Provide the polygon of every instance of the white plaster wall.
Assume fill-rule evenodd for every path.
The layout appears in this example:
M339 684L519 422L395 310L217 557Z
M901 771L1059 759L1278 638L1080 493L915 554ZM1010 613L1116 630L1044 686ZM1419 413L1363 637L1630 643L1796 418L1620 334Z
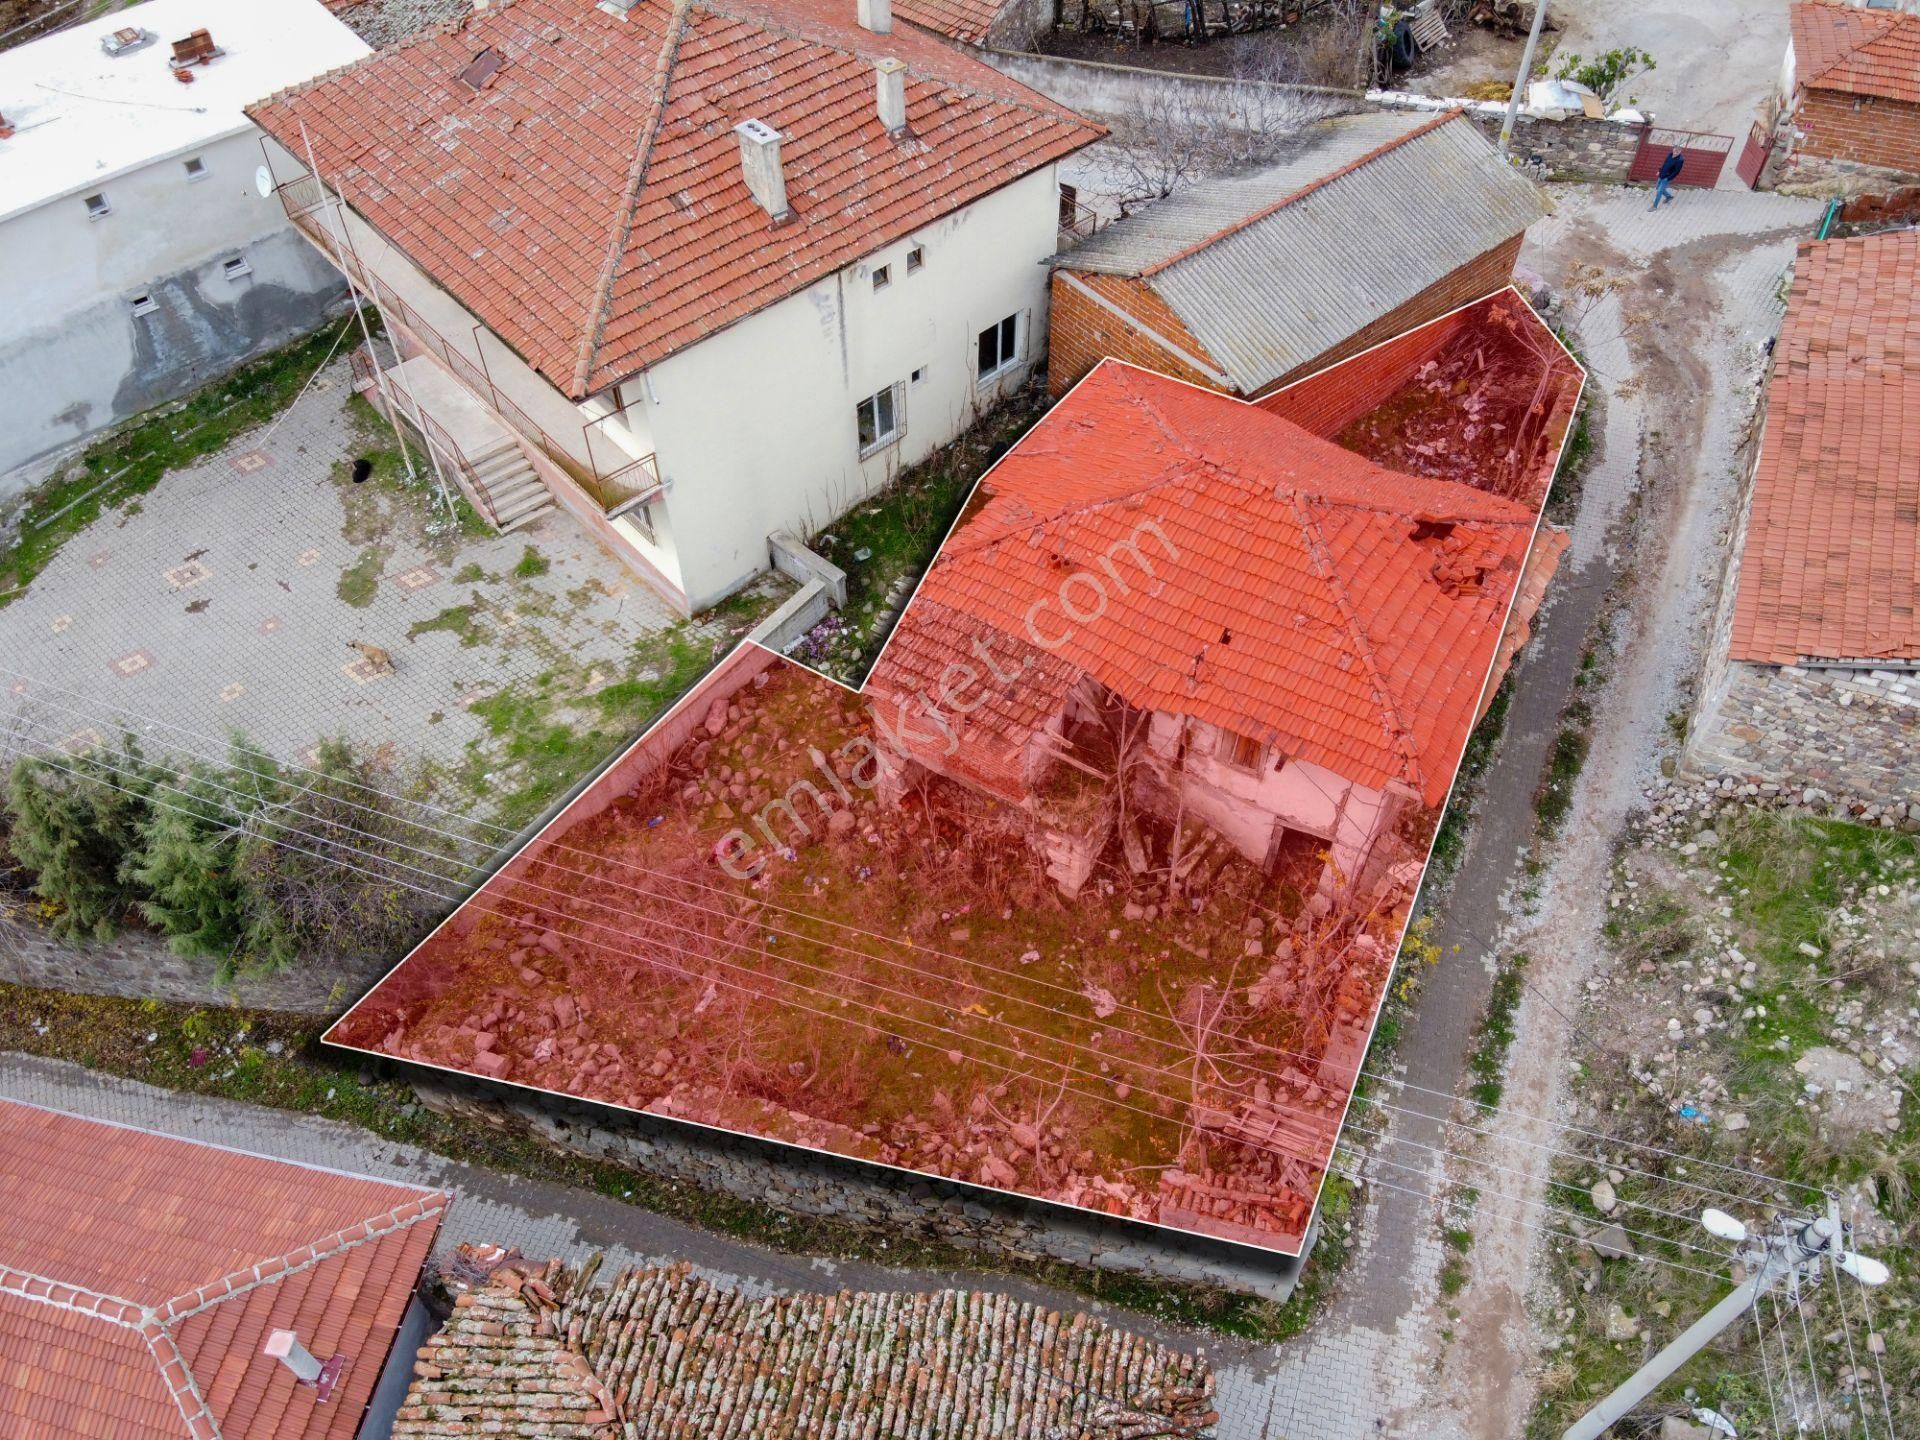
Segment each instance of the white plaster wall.
M254 176L263 159L257 132L250 128L209 145L159 159L138 170L102 182L98 189L109 201L112 212L97 220L89 217L84 200L96 187L84 187L0 224L0 276L5 276L6 304L0 308L0 339L43 327L108 295L142 294L148 283L288 228L279 200L258 194ZM184 166L189 157L204 161L205 178L189 181Z
M783 528L810 535L961 431L1045 354L1046 259L1056 246L1057 180L1049 166L673 356L622 386L634 427L651 441L671 490L655 511L659 543L636 542L664 572L678 578L695 610L715 602L769 566L767 535ZM906 384L904 437L866 458L859 455L855 411L860 400L895 382ZM1023 315L1022 363L989 388L976 388L974 363L977 332L1014 312ZM891 266L891 285L876 293L871 274L877 265ZM906 253L922 246L925 266L909 276ZM923 382L909 383L915 369L925 370Z
M97 221L88 218L82 189L0 223L0 475L78 443L93 432L210 382L247 358L313 328L345 291L336 274L286 220L278 199L260 196L253 182L261 151L252 131L160 160L102 185L113 211ZM190 154L206 161L207 177L189 182L182 163ZM251 273L229 280L223 262L245 258ZM144 294L156 303L152 313L135 316L132 301Z

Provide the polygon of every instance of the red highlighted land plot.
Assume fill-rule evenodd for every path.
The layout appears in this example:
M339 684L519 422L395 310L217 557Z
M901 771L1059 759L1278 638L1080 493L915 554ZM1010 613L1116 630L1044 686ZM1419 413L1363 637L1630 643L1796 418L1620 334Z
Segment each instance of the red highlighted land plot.
M755 646L736 651L331 1030L333 1044L1297 1254L1347 1109L1439 815L1471 727L1539 605L1566 538L1537 524L1583 377L1518 295L1502 292L1254 405L1110 361L1097 368L987 474L859 693Z

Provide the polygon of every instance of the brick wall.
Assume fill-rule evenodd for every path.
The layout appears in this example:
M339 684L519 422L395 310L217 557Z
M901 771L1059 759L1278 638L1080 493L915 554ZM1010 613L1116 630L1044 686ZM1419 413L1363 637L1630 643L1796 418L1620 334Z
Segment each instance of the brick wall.
M1509 284L1524 238L1524 231L1457 267L1411 300L1384 315L1329 350L1289 372L1250 398L1266 395L1453 311Z
M1419 327L1369 351L1345 366L1323 370L1259 401L1262 407L1299 425L1321 438L1332 439L1354 420L1375 407L1386 396L1396 393L1421 365L1438 353L1469 317L1463 310L1435 324Z
M1072 270L1054 273L1051 289L1048 376L1051 396L1060 397L1105 357L1121 359L1167 375L1219 390L1228 389L1216 376L1194 366L1161 342L1165 340L1209 367L1215 363L1171 309L1144 281ZM1136 319L1132 324L1085 293L1082 287Z
M1049 349L1049 384L1052 395L1060 396L1103 358L1113 357L1231 394L1229 386L1176 354L1166 341L1205 365L1214 361L1149 285L1138 280L1068 270L1053 276ZM1265 395L1444 315L1509 284L1524 236L1520 233L1458 267L1410 301L1387 313L1338 345L1298 367L1258 393ZM1068 282L1067 275L1135 319L1131 324Z
M1804 91L1794 122L1805 135L1796 148L1800 154L1886 169L1907 174L1920 174L1920 106L1881 98L1858 97L1835 91L1812 89Z

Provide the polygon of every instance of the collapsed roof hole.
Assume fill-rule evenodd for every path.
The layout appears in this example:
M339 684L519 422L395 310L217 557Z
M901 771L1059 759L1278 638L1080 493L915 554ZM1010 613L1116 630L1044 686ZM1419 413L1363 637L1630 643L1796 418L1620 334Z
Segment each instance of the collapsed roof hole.
M1424 519L1417 519L1409 536L1413 541L1423 542L1444 540L1450 536L1455 528L1455 522Z

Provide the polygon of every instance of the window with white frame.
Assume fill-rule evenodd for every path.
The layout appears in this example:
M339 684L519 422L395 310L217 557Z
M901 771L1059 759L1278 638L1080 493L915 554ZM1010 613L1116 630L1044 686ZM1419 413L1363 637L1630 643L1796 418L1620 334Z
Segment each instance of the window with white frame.
M184 160L183 165L187 179L191 182L205 178L208 172L205 162L201 157L192 157Z
M251 265L243 255L227 259L223 263L223 275L230 281L241 279L251 273Z
M923 247L915 246L909 250L906 259L906 270L908 274L914 274L922 268L924 261Z
M859 449L863 456L898 440L904 432L903 386L895 383L860 401L856 407L856 418Z
M158 308L157 303L149 293L133 296L131 303L132 314L136 316L143 316L155 312Z
M872 273L872 287L876 292L886 288L891 283L890 266L883 265L876 268Z
M976 376L980 382L991 380L1014 366L1020 360L1021 316L1015 313L980 332L977 338Z
M90 219L100 219L111 213L111 206L104 193L95 193L85 197L84 203Z

